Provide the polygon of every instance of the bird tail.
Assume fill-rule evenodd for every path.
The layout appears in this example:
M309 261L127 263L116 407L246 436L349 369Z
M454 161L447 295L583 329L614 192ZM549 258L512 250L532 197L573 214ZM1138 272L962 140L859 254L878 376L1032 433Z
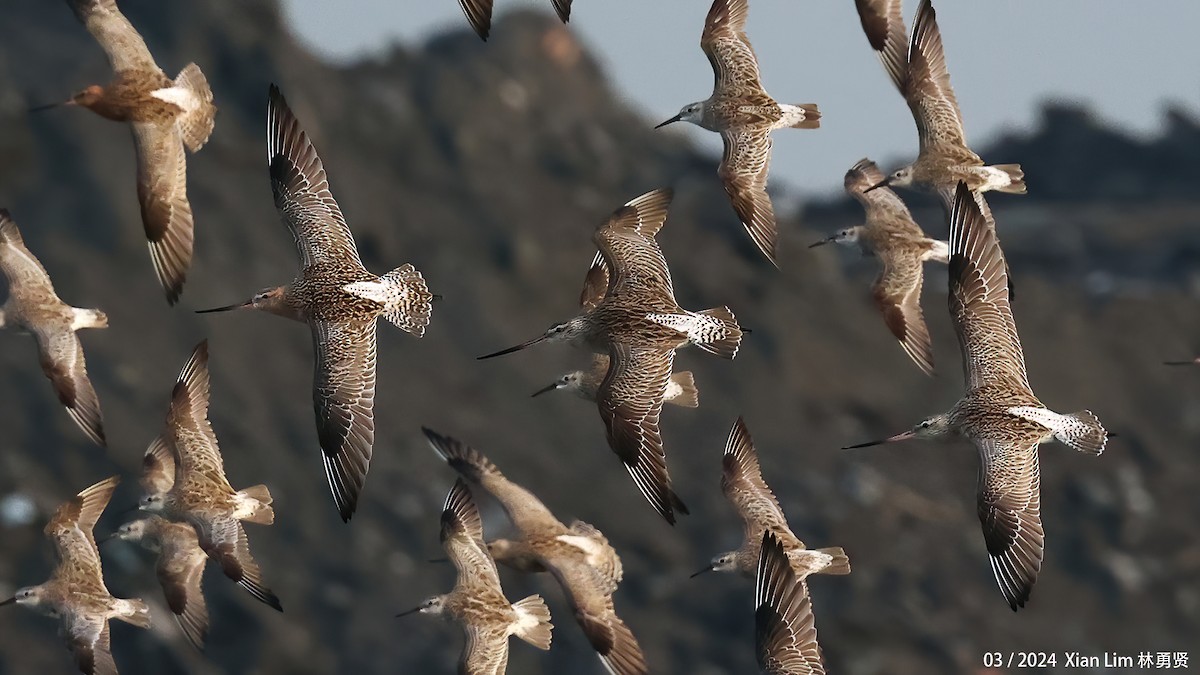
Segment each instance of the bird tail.
M273 509L270 505L273 500L266 485L260 484L243 489L237 493L240 501L239 510L244 510L245 515L239 519L247 522L264 525L271 525L274 521L274 514Z
M1056 440L1077 450L1089 454L1098 455L1102 453L1109 437L1108 433L1099 420L1091 411L1084 410L1068 414L1059 414L1044 408L1029 406L1010 408L1010 413L1041 425L1051 430Z
M192 63L183 69L174 81L175 86L189 90L198 100L199 104L193 109L185 110L178 120L178 124L184 144L193 153L201 149L208 139L214 128L216 108L213 104L213 95L204 74L196 64Z
M821 114L816 103L805 103L792 106L783 106L785 115L788 115L790 123L787 128L810 129L814 129L820 126Z
M1027 190L1023 170L1019 164L999 164L991 167L1007 174L1012 182L1009 185L1001 188L997 188L1000 192L1016 194L1026 194Z
M815 551L828 555L832 558L827 567L819 572L823 574L836 575L846 575L851 573L850 562L847 555L842 547L828 547L817 549Z
M410 264L406 264L384 275L375 281L366 281L349 284L346 288L349 292L382 305L382 315L397 327L418 337L423 336L426 328L429 324L434 296L430 293L421 273Z
M108 317L103 311L96 309L90 309L72 308L73 312L73 330L78 330L84 328L108 328Z
M694 381L694 377L692 371L676 372L671 376L665 396L664 402L683 407L695 408L699 405L697 388Z
M143 601L139 599L116 599L114 609L116 613L114 618L118 619L139 627L148 629L151 625L151 617L148 605Z
M530 644L542 650L549 650L551 643L553 626L549 609L542 598L535 594L513 604L512 608L517 613L517 620L513 630L516 636Z
M726 307L706 309L698 313L702 317L703 321L692 341L699 347L708 352L724 358L731 359L735 357L739 348L742 332L731 310Z

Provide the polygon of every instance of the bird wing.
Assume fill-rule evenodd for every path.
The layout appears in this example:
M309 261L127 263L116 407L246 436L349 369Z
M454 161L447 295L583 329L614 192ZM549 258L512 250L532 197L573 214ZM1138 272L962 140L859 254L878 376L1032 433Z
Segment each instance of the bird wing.
M962 352L964 373L968 390L974 389L986 382L1001 381L1022 387L1031 394L1022 349L1009 302L1009 286L1006 262L996 236L994 225L985 218L970 190L960 181L957 189L950 222L949 307Z
M174 452L166 438L159 436L152 441L143 455L142 472L140 481L143 491L147 494L164 494L170 490L174 484L176 467Z
M918 255L910 249L889 248L879 252L883 269L873 285L872 293L876 306L883 315L886 325L912 360L928 375L935 373L931 339L920 302L923 282L923 264Z
M507 666L509 649L508 637L502 632L486 627L464 624L463 629L467 640L459 664L459 674L464 675L504 675Z
M156 274L171 303L178 301L193 256L194 232L192 211L186 193L186 158L181 132L175 124L163 124L147 121L136 121L131 124L137 157L138 193L143 224Z
M197 536L201 547L210 557L219 563L225 575L236 582L258 600L282 612L281 605L276 595L263 582L260 567L250 552L247 534L240 522L227 515L218 519L210 518L195 524Z
M735 508L743 522L745 541L755 543L760 542L764 531L774 532L777 536L787 538L787 544L793 548L804 548L803 543L791 533L784 514L775 496L763 478L757 454L752 439L743 419L739 416L731 430L722 459L721 491Z
M312 321L311 325L315 351L314 398L318 435L329 485L342 518L347 521L354 512L365 481L372 455L374 438L373 408L376 378L376 322L373 318L365 321L349 322Z
M979 484L978 510L993 572L1004 596L1014 611L1027 601L1040 570L1044 547L1044 536L1040 515L1040 475L1036 443L1028 444L1004 443L976 439L982 462Z
M276 86L272 85L269 92L268 115L268 157L271 181L275 204L295 240L303 268L320 261L358 270L363 269L353 238L344 217L330 191L322 161Z
M103 579L101 562L93 531L95 524L107 505L116 486L120 481L120 476L112 476L85 489L58 507L44 529L44 534L53 541L59 563L52 578L63 580L73 592L91 592L102 595L108 595Z
M714 72L714 92L762 91L758 66L753 49L745 33L745 25L748 14L748 0L714 0L707 16L701 39L700 46L708 58Z
M78 20L82 22L108 56L113 71L119 73L125 71L137 70L155 72L160 71L148 48L139 33L119 10L115 0L68 0Z
M170 444L174 446L178 454L175 482L182 491L189 492L199 487L207 489L214 485L221 493L230 494L234 492L225 475L222 457L216 437L208 417L210 397L210 385L208 344L206 340L198 344L177 378L167 418Z
M580 299L580 306L585 311L593 309L602 301L606 294L610 283L609 278L608 267L602 254L598 251L593 259L586 276Z
M640 646L628 626L617 616L607 582L602 573L590 564L574 559L557 559L549 562L547 566L567 595L577 622L609 671L621 675L643 674L647 672L645 657Z
M873 161L864 158L854 165L845 175L844 184L845 192L859 202L866 212L869 226L877 230L885 229L890 236L899 236L909 239L925 239L925 232L915 222L907 206L897 194L886 185L867 191L867 189L879 185L885 178Z
M660 514L670 522L674 522L673 509L677 501L671 489L665 454L659 429L659 417L667 384L671 373L674 354L673 350L650 347L637 347L615 342L609 348L610 368L597 393L597 402L611 449L622 459L638 488Z
M169 608L175 616L185 636L195 648L203 649L209 627L209 617L202 589L202 579L208 556L200 546L195 530L189 523L166 523L168 529L162 536L171 538L163 544L157 566L157 576Z
M909 41L902 15L901 0L855 0L861 24L871 46L876 52L894 84L903 93L908 67L908 55Z
M70 416L92 441L101 446L106 444L102 413L97 395L87 373L83 349L76 333L68 328L55 330L51 327L35 330L39 351L39 360L44 373L51 382L60 401L67 409Z
M673 193L670 189L660 189L639 196L615 211L596 231L593 238L607 267L609 280L607 295L612 296L631 292L647 293L674 298L672 282L668 265L654 237L664 224Z
M494 0L459 0L460 6L472 28L484 41L489 37Z
M480 515L466 482L460 477L449 492L441 516L441 540L443 547L458 573L458 586L486 585L497 589L501 587L496 565L487 549Z
M921 152L931 145L942 144L967 148L959 107L951 83L945 60L941 35L936 20L936 15L930 0L922 0L914 20L912 37L908 55L909 63L905 80L901 90L914 116L918 129Z
M8 280L10 295L27 295L31 293L40 295L47 291L55 297L51 280L46 270L37 258L26 247L21 234L14 220L6 209L0 209L0 269Z
M771 262L776 265L777 225L772 203L766 189L772 143L769 129L724 130L720 134L724 144L724 151L718 170L718 174L737 214L754 243Z
M757 571L755 601L756 607L756 650L760 667L763 671L772 675L821 675L825 673L820 648L817 642L814 617L807 585L797 577L791 566L783 544L769 532L763 537Z
M80 671L88 675L119 675L111 652L110 631L107 618L100 614L84 614L68 611L62 618L64 631Z

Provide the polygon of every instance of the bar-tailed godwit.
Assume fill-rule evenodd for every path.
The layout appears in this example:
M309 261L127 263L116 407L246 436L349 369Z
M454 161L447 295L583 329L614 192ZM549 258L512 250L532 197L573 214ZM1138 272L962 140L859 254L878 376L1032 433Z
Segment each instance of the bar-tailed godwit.
M679 121L690 122L708 130L719 132L725 146L718 173L734 208L755 245L776 266L777 225L772 203L766 189L769 168L772 130L786 128L814 129L820 125L820 114L815 103L792 105L778 103L768 95L760 81L758 63L745 32L745 25L749 10L748 0L714 0L707 16L701 39L701 46L714 70L715 82L712 95L707 99L684 106L677 115L659 124L656 129Z
M61 621L61 632L71 648L81 672L91 675L116 675L118 671L111 653L109 619L118 619L142 628L150 628L151 620L148 606L140 599L113 598L104 583L101 562L93 531L95 524L108 503L119 480L117 475L88 487L71 500L59 506L43 531L55 546L58 563L49 580L39 585L19 589L13 598L0 602L0 606L16 603Z
M669 523L675 523L674 509L688 510L671 488L658 421L672 369L675 349L691 344L728 359L736 357L742 334L733 314L726 306L695 312L681 309L674 297L670 271L655 238L664 223L672 196L671 190L657 190L638 197L614 212L592 237L611 273L605 296L598 304L567 321L550 327L542 336L479 358L484 359L514 352L544 341L566 341L610 356L610 367L596 398L611 449L621 458L640 491Z
M771 532L783 542L791 565L801 580L814 573L841 575L850 574L850 563L842 547L810 549L792 532L775 496L763 478L753 441L743 420L740 416L732 427L722 459L722 492L737 511L745 527L741 548L715 556L709 565L692 575L694 577L709 571L724 572L736 572L746 577L753 577L757 569L764 532Z
M510 604L504 595L496 566L484 541L482 524L477 507L465 482L459 477L448 494L441 517L441 540L448 557L457 570L457 581L451 593L430 597L417 607L396 616L400 617L417 612L445 616L460 622L466 637L466 645L459 662L459 673L463 675L504 675L507 666L510 636L514 635L539 649L548 650L551 644L553 627L549 610L540 596L535 594Z
M856 0L861 23L869 41L894 83L906 100L915 120L919 137L919 155L913 163L897 170L868 189L889 185L920 188L940 195L948 212L953 201L956 184L962 180L975 192L994 190L1017 194L1026 193L1023 171L1019 164L987 165L967 146L960 110L951 84L935 12L930 0L922 0L914 20L911 42L907 40L901 12L901 0Z
M845 191L861 203L866 213L866 224L848 228L809 246L814 247L830 242L859 247L864 255L875 255L880 261L883 269L872 286L872 296L889 329L913 361L928 375L934 374L934 364L931 340L920 303L923 280L923 263L928 260L948 263L948 243L930 238L915 222L903 201L888 187L869 190L884 178L873 161L864 158L848 171L844 181Z
M849 447L863 447L917 438L966 438L976 445L982 461L977 505L992 569L1002 592L1013 611L1025 605L1040 570L1045 545L1040 512L1038 448L1040 444L1054 439L1084 453L1098 455L1103 451L1109 436L1097 417L1088 410L1059 415L1043 406L1029 385L1021 345L1010 305L1005 261L993 226L984 216L967 184L959 182L950 220L949 308L962 352L966 392L950 411L930 417L910 430L882 440Z
M593 354L592 362L589 370L577 370L564 374L551 384L535 392L532 396L536 396L559 389L566 389L589 401L596 401L598 391L609 369L610 358L604 354ZM587 311L593 308L603 300L608 288L608 271L602 255L597 253L589 270L581 296L581 309ZM698 392L691 371L672 373L663 396L663 402L683 407L695 408L699 406Z
M147 472L174 466L174 476L165 492L159 489L167 484L162 474L146 480L144 486L152 490L141 499L139 508L194 526L202 550L220 564L224 573L265 604L282 611L278 598L262 581L260 568L250 552L248 537L240 521L269 525L275 521L271 495L267 487L260 484L238 491L232 488L225 475L223 461L215 434L208 418L210 391L207 341L203 341L196 348L180 373L173 390L164 433L149 445L145 462Z
M551 572L569 600L577 621L608 671L617 675L645 675L648 671L643 652L631 631L616 613L612 596L623 576L623 569L619 556L599 530L583 521L574 521L568 528L531 492L506 478L494 464L480 452L460 441L423 428L424 433L437 454L466 479L484 488L495 497L519 532L517 540L499 539L487 543L487 548L496 561L528 573Z
M756 636L756 653L760 669L767 675L824 675L825 671L821 651L816 639L815 620L807 587L791 566L784 544L771 531L763 533L757 567L755 602Z
M22 236L7 210L0 209L0 271L8 280L9 296L0 308L0 328L11 327L33 334L38 344L40 366L51 382L60 401L81 430L95 443L105 447L106 441L99 400L87 374L84 351L75 331L85 328L107 328L108 318L101 310L75 308L65 303L59 298L45 269L24 244Z
M376 327L379 316L417 337L423 336L431 314L433 298L422 276L411 264L403 265L380 277L371 273L362 264L351 233L331 193L321 159L277 88L271 85L268 106L268 159L275 204L295 240L301 263L300 273L290 284L262 290L246 302L208 310L201 313L250 308L307 323L311 327L316 360L314 396L318 437L329 485L342 520L349 521L355 511L370 464L374 440L374 401L376 378Z
M199 650L203 650L209 627L209 617L202 589L202 579L208 556L201 547L194 526L185 522L173 522L154 514L124 524L113 534L114 538L138 543L157 554L156 574L168 606L188 641Z
M138 193L143 223L155 271L171 305L179 299L192 259L194 234L192 211L186 195L186 150L195 153L203 147L213 130L216 110L207 80L196 63L189 64L171 81L156 64L141 36L119 10L114 0L67 0L71 8L106 53L115 76L107 86L91 85L61 105L82 106L105 118L131 125L137 157Z

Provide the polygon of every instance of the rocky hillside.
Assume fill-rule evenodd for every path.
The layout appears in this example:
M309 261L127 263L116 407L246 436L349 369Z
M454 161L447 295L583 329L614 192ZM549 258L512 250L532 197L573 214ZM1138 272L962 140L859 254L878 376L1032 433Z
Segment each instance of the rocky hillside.
M422 442L421 424L472 442L565 519L581 518L601 528L622 554L627 574L616 604L643 644L654 672L704 675L753 671L751 583L739 578L687 576L740 537L740 525L719 492L720 454L732 420L745 414L772 483L796 532L813 546L844 545L855 573L811 580L819 633L833 674L979 672L984 651L1195 651L1200 625L1200 507L1195 496L1200 434L1200 372L1159 365L1200 350L1197 168L1200 128L1180 111L1163 138L1142 142L1099 127L1081 110L1048 109L1041 129L1002 141L983 155L1025 164L1033 194L992 200L1020 294L1016 311L1033 383L1047 405L1065 411L1089 407L1121 435L1099 459L1047 445L1042 470L1047 559L1029 608L1008 612L990 576L973 503L977 460L967 444L839 451L839 446L893 433L952 404L961 389L957 350L945 310L945 271L931 270L925 292L940 376L925 379L889 337L867 296L874 265L847 252L804 246L860 215L845 202L815 204L782 223L781 273L757 258L715 178L715 159L633 113L569 30L538 14L501 17L486 46L465 29L343 68L325 64L297 45L272 0L120 1L165 69L173 74L193 60L208 74L221 110L211 143L189 162L189 189L197 225L197 257L180 307L168 308L154 280L139 221L129 132L80 110L25 111L110 76L103 55L62 2L10 0L0 13L0 204L9 208L69 303L106 310L112 327L83 337L111 440L107 454L89 446L56 404L28 337L0 333L0 596L46 577L51 550L39 531L57 502L117 471L127 477L98 529L111 532L134 501L141 453L160 428L174 377L196 341L211 340L214 423L233 485L269 484L278 512L274 527L249 526L253 550L287 611L276 615L210 569L206 582L213 623L207 654L192 652L167 616L148 556L121 542L104 546L107 581L114 593L151 600L157 618L150 635L120 623L112 628L116 662L128 673L451 673L462 642L457 629L423 617L391 618L454 582L438 546L438 511L454 476ZM264 109L268 83L278 83L314 139L368 267L378 272L412 261L442 297L424 340L381 326L376 454L359 513L348 527L336 515L320 466L310 404L311 348L307 328L272 317L247 314L196 316L190 310L233 302L294 275L295 250L273 209L264 159ZM726 303L753 332L734 363L690 350L677 363L696 373L702 408L664 412L663 426L673 477L693 512L673 529L652 514L607 446L594 406L565 395L529 399L529 394L588 357L554 345L483 363L473 357L527 339L574 312L594 229L615 206L662 185L678 191L661 239L682 305L696 309ZM558 626L550 653L514 645L510 673L600 673L601 669L552 582L503 574L509 597L545 593ZM51 622L18 610L0 610L0 673L67 672L71 666ZM488 533L507 530L500 509L483 501ZM921 222L944 234L938 210L919 208Z

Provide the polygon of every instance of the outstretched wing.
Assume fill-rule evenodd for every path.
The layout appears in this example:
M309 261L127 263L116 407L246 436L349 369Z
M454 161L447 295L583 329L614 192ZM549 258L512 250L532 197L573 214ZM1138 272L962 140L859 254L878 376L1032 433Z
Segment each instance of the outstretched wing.
M136 121L131 124L137 157L138 193L144 229L156 273L170 303L174 304L179 298L193 257L194 235L193 216L186 192L186 160L182 136L177 125L145 121Z
M756 583L756 650L760 667L768 675L825 675L820 648L816 639L815 622L807 587L803 580L797 578L789 562L783 544L769 532L764 535L761 544Z
M610 448L622 459L640 491L668 522L675 523L674 509L681 504L671 488L659 426L659 417L667 384L671 374L674 350L614 343L609 349L610 363L609 370L597 393L597 403L604 423Z
M727 130L721 132L724 150L718 173L734 208L743 225L759 250L776 266L777 226L772 203L766 189L772 143L769 129L754 130Z
M318 435L329 485L342 518L347 522L355 512L372 457L374 436L373 410L376 376L376 321L371 319L366 321L338 323L315 321L311 323L316 360L314 380L314 400Z
M872 289L873 298L889 329L912 360L928 375L934 375L934 365L931 339L920 302L923 279L923 263L912 250L892 248L881 252L883 268Z
M119 10L115 0L67 0L76 16L93 36L108 56L113 71L119 73L125 71L138 70L155 72L159 70L143 39L137 31Z
M44 373L50 380L60 401L67 409L69 415L91 440L102 447L106 445L102 414L98 398L88 375L82 346L75 332L67 328L60 330L37 330L35 334L39 349L40 363Z
M1040 515L1040 474L1036 444L1027 446L976 440L982 461L979 485L978 509L992 569L1002 593L1014 611L1023 606L1029 597L1040 570L1044 547L1044 536Z
M278 88L272 85L269 92L267 131L268 143L268 159L275 204L295 240L303 267L320 262L363 269L352 235L336 201L331 194L322 161Z
M732 427L722 459L722 492L735 508L743 522L745 541L755 543L761 540L764 531L774 532L777 536L786 538L786 543L793 548L803 548L802 542L792 534L777 499L763 478L754 444L744 420L740 416Z
M908 57L909 63L906 76L901 90L915 118L922 152L931 145L943 144L967 148L958 104L950 80L935 12L930 0L923 0L916 14Z
M722 92L753 91L762 89L757 61L751 45L745 33L745 25L748 14L748 0L714 0L706 19L705 26L702 33L700 46L708 58L714 72L714 90Z
M621 295L633 289L657 296L674 297L670 273L665 259L655 239L656 234L664 224L673 193L670 189L660 189L641 195L615 211L596 231L593 238L608 269L609 282L607 295Z

